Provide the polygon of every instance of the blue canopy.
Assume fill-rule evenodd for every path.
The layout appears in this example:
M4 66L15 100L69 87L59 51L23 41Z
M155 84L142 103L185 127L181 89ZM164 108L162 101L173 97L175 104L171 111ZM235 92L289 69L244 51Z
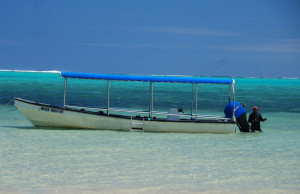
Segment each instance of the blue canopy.
M60 75L65 78L89 79L106 80L130 81L152 82L158 82L179 83L196 83L217 84L231 84L233 83L233 79L208 78L189 77L167 76L152 76L130 75L126 75L104 74L99 74L85 73L65 72L61 72Z

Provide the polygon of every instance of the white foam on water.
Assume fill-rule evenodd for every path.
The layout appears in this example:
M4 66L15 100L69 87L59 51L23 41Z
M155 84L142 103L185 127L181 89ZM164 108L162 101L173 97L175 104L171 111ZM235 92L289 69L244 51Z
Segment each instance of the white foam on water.
M52 70L43 71L29 70L0 70L0 71L9 72L29 72L44 73L59 73L62 71Z

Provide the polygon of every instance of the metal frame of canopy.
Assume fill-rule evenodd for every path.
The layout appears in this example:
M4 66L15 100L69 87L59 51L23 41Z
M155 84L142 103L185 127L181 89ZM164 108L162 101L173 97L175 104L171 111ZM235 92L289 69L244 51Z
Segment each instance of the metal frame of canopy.
M152 118L154 112L156 114L173 115L175 114L171 114L157 113L153 111L153 82L178 83L188 83L193 84L192 89L192 99L191 112L191 116L193 116L194 102L194 93L195 95L195 120L197 120L197 113L198 109L197 104L197 94L198 84L214 84L229 85L229 92L228 99L230 104L231 98L231 89L233 94L234 108L235 106L235 80L231 79L204 78L190 77L152 76L127 75L98 74L82 73L65 72L61 72L60 75L65 79L64 90L64 102L63 107L66 108L67 86L67 78L85 79L107 80L107 109L100 109L102 110L106 110L108 115L110 114L109 110L116 111L121 111L118 109L110 108L110 104L109 100L110 96L109 94L110 84L110 80L115 81L127 81L146 82L150 82L149 91L149 117ZM235 118L235 111L238 107L233 110L233 114L232 118L236 119ZM210 115L204 115L204 118L214 118ZM194 86L196 83L196 93L194 90ZM129 112L131 111L125 110L121 110L124 112ZM86 107L77 107L79 108L88 108ZM221 117L214 117L219 119ZM77 106L68 106L71 107L75 107Z

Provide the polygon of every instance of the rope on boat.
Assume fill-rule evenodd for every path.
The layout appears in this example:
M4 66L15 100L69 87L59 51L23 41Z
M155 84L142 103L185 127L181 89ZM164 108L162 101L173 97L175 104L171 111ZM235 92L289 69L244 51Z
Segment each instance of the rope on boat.
M4 108L11 103L14 102L15 98L14 98L6 104L1 107L0 106L0 110ZM2 112L0 112L0 114L2 114L12 111L16 110L16 108L6 111Z
M2 114L12 111L17 110L17 108L16 108L6 111L0 113L1 114Z

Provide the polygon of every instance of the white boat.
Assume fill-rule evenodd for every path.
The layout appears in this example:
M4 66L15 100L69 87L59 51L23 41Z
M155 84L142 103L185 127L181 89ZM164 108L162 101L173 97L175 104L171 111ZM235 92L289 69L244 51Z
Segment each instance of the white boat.
M94 74L84 73L62 72L60 74L65 80L64 102L62 107L55 106L47 104L35 102L19 98L15 98L15 105L19 111L21 111L34 126L39 127L52 127L63 128L86 129L115 130L134 131L157 132L175 132L204 133L231 133L235 132L236 124L235 111L237 110L235 98L235 81L231 79L201 78L193 77L153 76L118 75L106 74ZM109 84L111 80L116 81L128 81L149 82L149 111L140 111L111 108L109 102L110 97L109 94L110 88ZM193 84L192 97L192 107L191 114L183 114L176 108L170 108L168 112L158 112L153 110L153 82L182 83ZM72 106L66 104L67 92L67 79L86 79L107 80L107 108L95 108ZM229 85L229 103L231 100L231 92L233 96L233 104L235 108L231 109L232 116L228 117L223 116L201 115L197 114L197 84L218 84ZM147 116L128 116L129 112L139 114L147 114ZM192 112L194 108L195 113Z

